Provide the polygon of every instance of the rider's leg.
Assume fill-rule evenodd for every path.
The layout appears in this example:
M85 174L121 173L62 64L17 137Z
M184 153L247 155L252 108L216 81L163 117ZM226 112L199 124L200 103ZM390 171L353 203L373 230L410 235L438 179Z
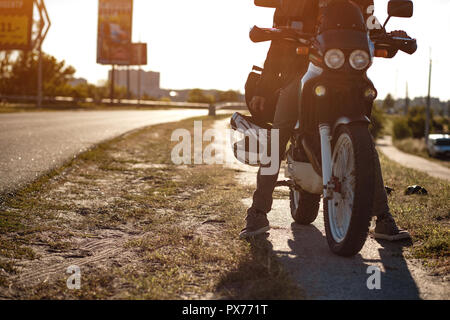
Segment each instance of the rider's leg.
M267 217L267 213L271 210L273 199L272 194L277 183L280 162L286 150L286 146L292 134L292 131L296 124L298 115L299 84L300 76L292 81L285 87L281 91L276 110L273 126L273 128L279 130L279 153L280 157L277 164L278 170L276 174L272 175L264 175L260 169L257 175L257 186L253 196L253 205L248 209L246 219L247 223L240 235L242 237L252 236L267 231L269 227Z
M393 217L391 215L388 203L388 199L384 184L379 157L377 152L375 152L374 166L375 172L375 186L373 204L373 216L377 217L376 226L374 230L374 234L375 238L390 240L398 240L411 237L407 231L398 228Z

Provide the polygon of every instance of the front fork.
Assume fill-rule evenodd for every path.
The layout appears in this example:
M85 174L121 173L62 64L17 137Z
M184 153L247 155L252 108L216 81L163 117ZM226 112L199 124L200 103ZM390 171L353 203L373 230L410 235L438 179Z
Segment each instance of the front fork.
M331 134L330 125L328 124L320 124L319 128L321 144L322 169L322 173L324 190L323 192L324 196L324 201L331 200L333 197L333 192L335 187L333 182L332 175L332 157L331 142L332 138Z

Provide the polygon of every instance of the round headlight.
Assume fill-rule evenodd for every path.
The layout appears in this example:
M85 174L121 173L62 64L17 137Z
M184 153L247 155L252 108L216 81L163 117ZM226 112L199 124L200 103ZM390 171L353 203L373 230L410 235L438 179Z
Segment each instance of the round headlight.
M338 69L342 67L344 65L345 61L345 56L343 52L341 50L337 49L331 49L327 51L325 55L324 60L327 66L332 69Z
M371 61L369 54L365 51L361 50L356 50L351 53L349 60L350 64L354 69L359 70L363 70L368 67Z
M322 85L318 85L315 89L315 92L316 96L321 97L325 96L326 92L326 88Z

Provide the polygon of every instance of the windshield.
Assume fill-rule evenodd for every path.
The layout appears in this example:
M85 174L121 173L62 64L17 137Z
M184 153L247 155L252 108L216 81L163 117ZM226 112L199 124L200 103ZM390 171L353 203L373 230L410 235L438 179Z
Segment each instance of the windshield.
M321 9L319 16L319 33L330 30L346 29L350 30L361 31L367 31L363 15L360 8L356 5L348 1L333 1L325 7Z
M435 143L436 146L450 146L450 139L437 139Z

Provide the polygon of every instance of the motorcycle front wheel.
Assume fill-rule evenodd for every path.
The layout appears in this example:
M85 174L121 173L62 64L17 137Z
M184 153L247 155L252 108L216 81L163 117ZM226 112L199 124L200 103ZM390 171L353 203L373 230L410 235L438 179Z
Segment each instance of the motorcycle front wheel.
M332 174L335 186L332 200L324 199L324 222L328 244L332 252L341 256L353 256L361 250L367 238L371 216L374 190L374 169L375 149L373 141L366 124L351 124L339 126L333 135L332 150Z

